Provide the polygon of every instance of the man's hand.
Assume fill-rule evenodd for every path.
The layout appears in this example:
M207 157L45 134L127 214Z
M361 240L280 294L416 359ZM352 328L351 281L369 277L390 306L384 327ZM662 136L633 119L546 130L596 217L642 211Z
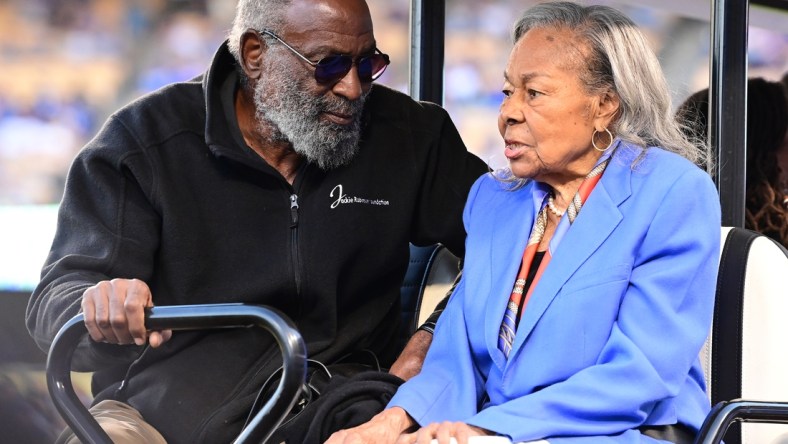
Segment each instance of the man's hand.
M147 332L144 325L144 308L153 306L152 297L149 287L145 282L137 279L114 279L110 281L102 281L87 289L83 294L81 306L89 336L95 341L117 344L130 344L143 345L148 341L153 348L157 347L169 340L172 334L171 330Z
M432 334L422 330L418 330L411 338L400 355L390 368L389 373L399 377L406 381L416 375L420 372L428 349L432 341Z
M369 443L382 444L394 444L404 432L413 428L416 424L414 420L409 416L405 410L399 407L392 407L376 415L369 421L356 427L349 429L337 431L331 435L325 444L365 444Z

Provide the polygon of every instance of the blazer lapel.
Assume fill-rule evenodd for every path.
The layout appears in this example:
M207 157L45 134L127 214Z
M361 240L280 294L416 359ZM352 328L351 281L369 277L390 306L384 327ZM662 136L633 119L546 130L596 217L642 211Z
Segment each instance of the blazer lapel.
M539 281L519 323L509 362L514 362L512 358L518 351L542 315L565 283L574 273L598 248L618 225L623 217L618 207L631 193L630 177L632 173L629 163L625 164L614 157L609 164L602 178L590 195L580 212L575 222L569 229Z

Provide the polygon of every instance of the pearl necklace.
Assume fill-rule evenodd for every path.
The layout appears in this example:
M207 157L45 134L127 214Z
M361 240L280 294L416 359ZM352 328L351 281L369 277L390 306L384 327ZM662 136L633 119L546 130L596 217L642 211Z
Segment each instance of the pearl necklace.
M547 206L550 212L552 213L559 218L563 216L565 211L559 211L555 206L553 194L552 193L548 195Z

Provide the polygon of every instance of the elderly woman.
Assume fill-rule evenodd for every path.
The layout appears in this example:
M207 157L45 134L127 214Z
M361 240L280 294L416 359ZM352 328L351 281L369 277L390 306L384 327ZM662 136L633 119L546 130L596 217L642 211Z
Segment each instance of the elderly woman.
M606 442L624 443L691 442L710 407L698 354L710 329L720 242L720 212L717 193L709 176L694 164L705 162L703 151L687 141L673 119L668 90L657 59L633 22L612 8L560 2L540 4L527 11L515 25L513 49L504 73L503 98L498 124L510 166L506 173L482 176L473 187L463 216L468 235L463 276L438 324L422 373L402 385L385 410L360 427L335 433L328 443L383 442L464 442L475 435L500 435L493 441Z

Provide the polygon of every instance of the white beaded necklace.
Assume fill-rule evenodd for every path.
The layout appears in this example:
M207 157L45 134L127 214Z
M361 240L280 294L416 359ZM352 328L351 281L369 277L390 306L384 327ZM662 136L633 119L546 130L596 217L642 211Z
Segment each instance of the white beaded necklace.
M551 192L548 196L547 205L549 211L559 218L563 216L565 211L559 211L556 207L554 202L554 198L552 193Z

